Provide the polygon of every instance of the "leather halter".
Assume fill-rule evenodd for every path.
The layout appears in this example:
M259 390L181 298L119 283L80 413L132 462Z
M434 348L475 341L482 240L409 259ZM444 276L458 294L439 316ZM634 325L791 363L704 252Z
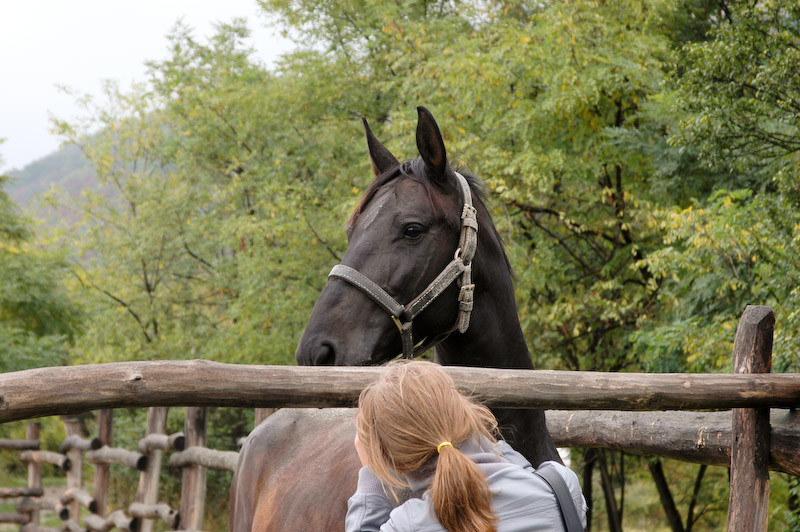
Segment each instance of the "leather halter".
M386 291L370 279L353 268L342 264L335 265L329 274L329 278L339 278L351 284L363 292L388 313L399 330L402 340L403 358L410 358L418 355L435 346L457 329L462 334L468 329L473 306L474 286L472 282L472 263L477 247L477 232L478 228L476 210L473 206L470 187L465 178L459 173L455 172L463 200L460 240L454 258L434 280L416 297L409 303L404 306L391 297ZM414 318L420 313L460 276L459 311L454 325L448 330L416 346L413 339L412 324Z

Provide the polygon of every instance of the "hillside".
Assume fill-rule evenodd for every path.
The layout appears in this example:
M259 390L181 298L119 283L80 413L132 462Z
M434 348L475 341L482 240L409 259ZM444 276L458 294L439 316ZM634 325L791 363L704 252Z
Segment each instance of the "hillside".
M54 187L63 188L72 198L80 195L82 190L89 188L98 188L94 170L78 147L74 145L64 145L58 150L28 165L22 169L9 172L8 175L13 178L8 187L8 192L11 198L22 208L34 207L33 203L37 196Z

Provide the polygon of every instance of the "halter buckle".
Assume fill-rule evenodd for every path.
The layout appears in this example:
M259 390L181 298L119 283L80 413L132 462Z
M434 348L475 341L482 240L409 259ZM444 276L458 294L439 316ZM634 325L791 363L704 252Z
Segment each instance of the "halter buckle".
M474 284L466 284L461 286L458 299L459 303L459 311L456 328L460 333L464 333L469 328L470 319L474 304Z

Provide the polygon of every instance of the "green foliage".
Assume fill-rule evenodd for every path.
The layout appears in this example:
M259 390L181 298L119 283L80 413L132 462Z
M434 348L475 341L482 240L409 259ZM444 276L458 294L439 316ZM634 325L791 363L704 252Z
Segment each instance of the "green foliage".
M58 254L44 249L33 239L28 222L18 211L5 190L7 178L0 176L0 371L4 372L43 366L60 365L66 361L66 348L78 326L78 313L63 286L63 279L66 271L64 259Z
M422 102L436 110L452 157L487 179L498 214L510 214L502 227L519 280L520 315L540 364L578 369L619 369L640 367L631 350L632 336L653 316L663 272L652 271L649 255L660 247L664 229L654 215L666 189L686 202L684 170L693 164L665 142L665 123L670 121L661 92L676 46L704 35L710 23L697 19L692 27L672 5L656 2L653 9L638 9L635 1L606 4L559 2L538 8L501 4L377 4L358 2L279 2L262 2L263 9L306 45L286 56L272 74L253 62L240 43L247 31L240 22L220 26L218 34L203 45L179 25L170 37L170 58L150 64L150 81L128 95L109 85L106 105L87 104L98 121L77 125L59 123L62 134L82 145L103 183L116 194L86 198L84 223L75 230L78 258L95 253L100 260L76 264L77 276L90 295L98 317L77 347L83 360L198 356L236 361L288 362L306 315L329 267L344 250L342 222L370 177L365 156L353 147L360 135L355 116L369 116L379 136L400 155L413 154L407 142L414 121L412 106ZM699 2L690 9L708 15L714 8ZM656 145L648 151L631 149L631 145ZM104 133L89 138L98 125Z
M800 530L800 479L797 477L791 477L787 479L788 502L786 512L785 519L791 530Z
M178 27L170 39L173 56L164 62L150 64L151 88L126 95L113 86L108 87L109 106L97 111L103 132L82 144L102 183L113 190L113 196L87 195L83 204L84 220L69 233L77 246L77 257L96 253L97 260L75 262L76 275L97 316L76 346L82 361L200 357L226 361L288 363L307 313L324 281L324 275L306 265L331 263L342 243L327 245L327 235L315 226L331 227L346 211L328 205L325 199L342 197L329 191L341 183L328 180L335 176L336 135L296 123L291 131L279 122L287 119L278 97L296 92L293 79L276 79L248 60L250 53L236 45L247 32L240 23L223 27L208 45L196 43L186 28ZM61 123L61 131L80 142L74 127ZM310 135L305 143L300 128Z
M625 2L599 6L592 3L554 3L547 8L527 10L524 6L444 4L435 9L424 3L412 9L416 16L405 16L388 7L377 17L378 6L337 3L311 11L302 3L266 2L274 15L284 17L303 38L311 38L310 27L338 28L314 34L328 36L327 47L347 65L354 63L365 83L360 93L362 102L377 102L378 108L363 111L369 117L378 116L378 127L391 124L391 129L380 133L392 149L394 137L405 138L413 123L409 103L424 102L434 109L443 127L449 152L487 180L500 214L511 213L504 230L519 279L520 314L540 364L579 369L619 369L631 365L619 347L625 343L620 331L633 327L646 314L658 285L643 261L647 248L657 244L658 229L647 225L652 198L648 181L649 161L637 154L623 153L615 142L621 132L640 128L640 106L659 89L669 51L668 40L652 30L653 17ZM374 32L376 18L382 32Z
M79 330L81 315L65 289L66 262L60 253L49 250L34 238L30 221L22 215L6 191L10 179L0 175L0 373L38 367L60 365L68 360L67 350L73 337ZM52 419L44 419L41 437L43 444L54 449L63 438L63 428ZM0 466L4 472L18 476L26 474L24 467L12 452L0 454ZM0 438L25 438L27 422L0 424ZM45 475L51 475L55 470L48 465Z
M729 24L720 24L712 33L715 39L686 47L685 70L678 93L681 107L688 112L680 136L684 144L696 144L709 165L726 164L753 171L794 156L800 147L800 83L796 74L800 65L800 29L796 22L800 13L800 5L791 0L778 0L766 2L733 2Z
M797 5L789 0L749 3L694 0L507 2L373 2L361 0L262 0L260 5L299 45L268 72L242 43L247 31L243 20L219 25L216 34L202 43L182 24L169 35L169 57L149 63L148 80L126 91L109 82L102 101L82 97L87 120L55 123L64 138L79 146L96 173L101 190L87 190L81 199L49 197L78 215L55 236L69 258L69 290L86 314L70 355L80 362L198 357L229 362L292 363L295 344L327 272L345 251L344 222L371 178L359 119L366 115L379 137L401 158L411 157L416 104L431 107L442 127L450 159L485 179L493 213L515 270L519 315L539 367L625 371L728 371L735 326L746 304L770 304L777 312L774 371L797 371L800 342L800 187L797 180L800 49ZM19 329L32 347L14 347L32 359L58 363L71 330L66 294L57 287L66 272L59 256L35 246L26 225L0 202L0 260L8 261L9 294L26 294L30 305L1 326ZM718 528L725 511L711 504L726 482L718 472L708 475L700 527ZM224 448L250 424L226 410L216 412L221 430L210 438ZM665 463L667 476L680 494L692 483L696 467ZM642 463L633 459L622 479L645 482L648 476ZM134 434L141 422L133 413L120 432ZM53 315L39 323L43 307Z
M798 160L795 145L799 138L797 101L800 97L796 77L800 36L793 21L797 14L797 3L780 1L750 4L734 3L728 14L730 21L712 29L713 40L687 46L680 66L685 75L672 83L678 88L668 98L674 113L683 117L679 127L671 129L670 145L679 150L694 152L713 178L709 194L695 196L689 205L661 209L659 216L666 231L663 248L651 258L660 270L670 275L662 295L661 324L639 334L637 341L646 357L658 359L656 345L669 345L668 351L685 355L692 371L706 371L710 368L728 369L732 339L738 317L746 304L770 304L776 311L775 351L773 371L797 371L798 329L798 243L800 192L797 181Z

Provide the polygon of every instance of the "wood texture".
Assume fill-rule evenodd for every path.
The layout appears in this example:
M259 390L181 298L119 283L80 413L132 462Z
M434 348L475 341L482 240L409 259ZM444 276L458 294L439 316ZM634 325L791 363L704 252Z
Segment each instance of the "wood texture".
M738 409L732 411L732 429L735 436L732 443L731 472L728 523L728 532L767 531L769 499L770 417L768 408ZM772 309L764 306L747 306L740 320L734 342L734 374L770 373L771 365L773 334L775 319Z
M40 487L0 487L0 499L6 498L27 497L38 497L43 495L43 489Z
M37 511L43 509L54 511L62 521L69 519L69 510L61 503L60 499L53 497L24 497L18 504L16 510L21 513L28 513L32 511Z
M134 503L129 506L128 512L131 516L143 519L152 519L159 518L166 523L169 528L173 528L177 526L179 522L179 512L171 508L165 503L150 504Z
M89 530L97 532L104 532L113 529L113 522L107 520L107 518L95 514L84 517L83 523L86 530ZM84 528L79 528L79 530L84 530Z
M169 463L170 467L183 467L193 465L200 465L210 469L235 471L238 461L238 452L217 450L200 447L190 447L182 451L170 454Z
M76 488L67 488L64 492L60 499L61 503L69 508L70 503L77 501L80 506L87 508L90 512L95 513L97 512L97 503L95 499L92 495L81 488Z
M732 431L732 412L627 412L563 411L551 410L546 413L548 429L555 443L561 447L590 447L609 448L665 457L683 461L711 465L730 467ZM800 476L800 410L771 409L770 469Z
M20 451L25 450L39 450L39 440L27 439L12 439L0 438L0 450L16 450Z
M82 480L83 451L74 448L68 450L66 454L70 461L71 466L67 473L66 484L67 490L80 490L82 487ZM63 421L67 438L73 435L80 436L81 426L80 420L76 418L64 417ZM73 499L70 503L66 504L70 514L76 522L80 522L80 504L77 499Z
M30 520L30 515L26 514L14 513L2 512L0 515L0 523L14 523L22 525L27 524Z
M120 464L143 472L147 466L147 456L137 452L121 448L104 446L99 449L86 452L86 459L93 463L103 463L107 464L114 463Z
M68 456L66 455L50 451L43 451L22 451L19 455L20 460L27 462L31 462L40 464L49 463L57 466L66 471L70 471L72 467L72 462Z
M113 407L176 406L304 407L353 406L362 388L374 379L381 368L305 367L238 365L196 360L129 362L33 369L0 375L0 422ZM635 374L447 367L460 389L487 399L487 404L498 407L560 409L653 410L688 409L726 409L736 407L791 407L800 405L800 374L747 375L699 374Z
M147 453L147 468L141 472L135 502L153 506L157 501L163 450L156 448L150 448ZM161 435L166 437L165 431L168 411L167 407L150 407L148 411L146 429L146 435ZM152 532L154 523L152 518L140 519L140 532Z
M30 523L25 525L20 528L20 532L62 532L62 528L47 527L35 524Z
M42 476L43 468L41 463L33 461L29 461L27 465L28 487L34 489L42 489ZM36 449L39 449L41 425L37 422L29 422L26 428L26 441L36 441ZM40 513L38 509L32 509L29 513L29 524L36 525L40 524Z
M109 483L110 471L110 465L106 463L97 463L95 466L95 472L93 482L93 492L96 502L96 513L101 517L106 516L106 497ZM111 447L113 435L113 409L103 409L98 412L97 419L97 428L98 434L97 438L103 446Z
M73 434L66 437L59 446L58 452L65 453L71 449L78 449L84 451L99 449L102 445L102 444L99 438L83 438L78 434Z
M128 532L139 532L140 520L137 518L127 516L121 509L110 513L108 517L104 518L94 514L87 516L84 520L84 525L87 529L98 532L107 532L115 528ZM83 528L78 529L83 531Z
M254 428L261 424L264 420L275 412L278 408L256 408L254 418Z
M203 516L206 490L206 468L200 465L191 465L183 469L182 478L182 486L180 516L180 529L202 529ZM191 407L186 409L185 428L186 444L188 448L195 447L206 447L206 437L207 413L206 408Z
M138 445L140 452L147 453L149 449L171 450L182 451L185 447L185 436L181 431L170 435L162 434L149 434L139 440Z
M63 522L62 525L64 531L69 532L85 532L86 528L80 526L75 519L70 519ZM87 519L92 517L94 516L88 516Z

